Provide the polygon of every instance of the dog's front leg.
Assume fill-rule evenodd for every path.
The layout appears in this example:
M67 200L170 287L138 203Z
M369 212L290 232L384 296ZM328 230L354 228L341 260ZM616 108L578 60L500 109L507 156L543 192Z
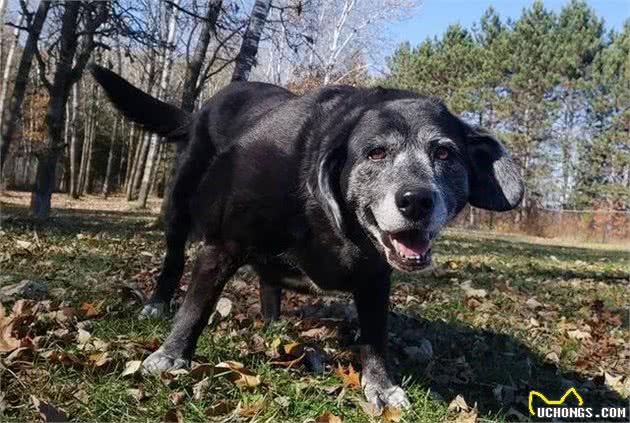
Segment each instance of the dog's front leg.
M362 372L361 383L365 395L368 401L381 409L385 406L400 407L406 407L410 405L406 395L400 386L394 384L391 379L387 370L386 363L387 331L387 319L389 300L390 283L388 278L361 285L354 292L354 297L360 323Z
M146 359L143 364L145 371L156 373L171 368L179 368L189 366L196 346L197 340L207 323L209 318L226 283L239 267L240 262L223 247L206 245L202 248L197 257L193 269L192 280L184 301L177 314L171 331L163 345Z

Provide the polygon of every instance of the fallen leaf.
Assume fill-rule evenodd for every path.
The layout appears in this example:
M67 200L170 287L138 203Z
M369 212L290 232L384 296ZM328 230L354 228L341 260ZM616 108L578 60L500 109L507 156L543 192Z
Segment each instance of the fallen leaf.
M212 376L214 373L214 366L208 363L202 363L193 366L189 372L189 375L193 378L197 380L203 379L208 376Z
M185 393L180 391L176 391L169 393L169 394L168 398L171 403L176 406L180 404L184 401L185 397Z
M618 393L621 397L626 398L630 395L630 377L625 377L625 384L623 380L624 376L623 375L615 376L607 372L604 373L605 380L605 384Z
M304 359L305 355L305 353L301 353L303 354L294 359L285 361L271 361L270 364L288 368L290 368L298 364Z
M572 338L579 340L582 340L591 338L591 334L588 332L577 329L575 330L567 331L567 335Z
M531 298L526 301L526 305L531 309L537 309L543 306L543 304L538 301L534 298Z
M20 240L16 240L16 247L19 249L30 250L34 245L34 243L28 241Z
M360 400L358 401L357 401L359 405L364 412L366 414L371 417L378 417L382 415L384 410L376 405L372 403Z
M260 384L261 382L260 378L256 374L245 368L244 368L243 364L235 361L228 361L224 362L221 362L214 367L217 368L221 371L226 369L230 371L226 375L232 382L238 385L246 387L254 387Z
M146 398L148 398L147 397L143 388L139 387L140 388L133 388L127 389L127 393L133 398L137 401L139 402Z
M345 368L339 364L335 370L336 374L341 377L344 384L352 387L359 390L361 386L360 381L360 373L355 371L351 364L346 368Z
M122 377L129 376L135 374L140 371L142 363L142 361L138 360L134 360L126 363L125 368L121 375Z
M464 292L467 297L471 297L484 298L488 295L487 291L484 289L478 289L471 287L472 281L468 280L461 283L460 287Z
M206 415L210 417L221 416L230 413L235 408L232 402L224 401L219 401L219 402L209 407L206 411Z
M290 355L294 356L298 356L302 354L304 349L302 344L297 342L290 342L292 343L285 344L283 347L284 353Z
M329 411L327 411L322 415L318 416L315 420L316 423L342 423L342 421L341 417L335 415Z
M160 422L164 423L184 423L183 415L181 411L177 409L172 408L171 410L170 408Z
M86 317L93 317L99 315L99 307L96 303L88 302L82 302L79 309L80 310L82 315Z
M252 417L256 415L260 411L261 411L264 405L265 401L264 399L260 399L255 401L247 402L240 401L236 408L236 412L239 416L248 417Z
M71 366L78 365L82 364L81 360L73 354L62 351L58 351L52 350L39 354L44 358L48 360L53 364L58 364L64 366Z
M78 344L85 344L90 341L91 335L88 331L87 331L83 329L79 329L76 337Z
M205 378L193 385L193 399L197 400L201 400L205 398L206 397L210 387L210 380L207 376Z
M386 406L383 411L382 415L384 422L388 423L393 422L395 423L400 422L401 418L401 409L396 407L394 407Z
M228 298L222 297L218 300L216 307L216 311L222 318L226 318L230 313L232 309L232 302Z
M314 328L301 332L300 335L302 337L309 337L321 339L326 337L331 336L331 332L328 327L322 326L324 327Z
M66 414L63 410L59 409L47 402L39 399L32 395L31 397L32 402L35 407L41 418L45 422L66 422L69 420Z
M20 344L19 340L12 335L13 327L15 320L12 316L6 316L4 306L0 305L0 352L10 352L18 348Z
M460 423L475 423L477 420L477 410L476 406L471 409L466 402L463 396L457 395L451 402L448 407L447 412L447 421L451 422Z

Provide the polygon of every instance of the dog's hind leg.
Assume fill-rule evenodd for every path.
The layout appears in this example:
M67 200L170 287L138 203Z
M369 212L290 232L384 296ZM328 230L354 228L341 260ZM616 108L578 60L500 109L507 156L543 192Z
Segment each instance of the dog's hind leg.
M207 324L210 316L227 281L236 271L241 263L238 259L222 246L207 245L202 248L197 257L193 269L192 280L184 301L175 318L173 326L167 338L160 348L148 357L143 363L145 371L156 373L171 368L189 367L197 342L198 338Z
M153 318L162 318L168 311L170 303L183 272L185 264L185 249L188 232L186 229L174 227L170 223L166 230L166 253L162 263L161 269L156 281L156 286L151 296L144 306L139 317L140 319Z

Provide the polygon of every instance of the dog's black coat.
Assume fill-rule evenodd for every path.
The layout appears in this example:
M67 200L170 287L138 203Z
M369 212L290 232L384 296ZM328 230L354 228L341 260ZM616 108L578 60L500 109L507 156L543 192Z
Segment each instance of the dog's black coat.
M151 304L168 303L183 270L185 241L193 230L200 233L205 243L193 268L193 280L167 340L160 349L145 361L145 369L156 370L189 363L197 340L227 280L242 264L251 264L261 275L263 313L270 317L278 317L280 287L316 286L321 289L353 292L361 326L364 391L370 401L377 404L404 405L407 401L402 390L392 383L385 368L386 322L391 269L388 263L407 271L407 257L392 259L391 244L381 242L399 229L382 229L394 225L407 232L427 234L429 244L436 231L468 203L492 210L510 210L520 202L523 188L516 168L500 143L484 133L468 126L450 113L441 102L406 91L379 88L361 89L344 86L325 87L299 97L279 87L261 83L233 83L218 93L193 116L144 94L116 75L100 67L93 67L92 72L116 106L129 118L183 146L166 221L167 253ZM396 191L396 206L387 203L386 194L395 189L412 198L417 192L429 192L426 217L409 219ZM366 159L383 144L396 160ZM434 163L434 151L447 145L451 159Z

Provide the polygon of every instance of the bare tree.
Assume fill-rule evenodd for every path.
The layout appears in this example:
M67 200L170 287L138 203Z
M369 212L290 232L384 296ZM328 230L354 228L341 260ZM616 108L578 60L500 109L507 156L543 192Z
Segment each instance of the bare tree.
M202 70L211 40L216 40L217 36L217 31L216 24L221 11L222 4L222 0L209 0L207 10L191 60L187 63L182 95L181 102L181 108L192 113L197 98L202 87L200 79Z
M16 75L16 77L11 99L7 111L3 113L3 123L2 136L0 140L0 172L3 167L18 124L20 122L22 113L22 106L26 92L30 70L34 56L37 50L37 43L49 10L50 2L43 0L39 3L37 11L28 26L28 36L22 54Z
M49 98L46 119L48 130L48 137L45 150L38 155L38 164L35 185L31 198L31 213L40 220L49 217L52 192L54 191L57 161L63 149L64 110L72 85L78 81L82 74L92 52L96 46L94 36L99 26L104 23L108 15L108 2L85 3L81 2L65 2L60 35L59 58L55 69L52 83L47 80L42 69L42 80L49 93ZM79 29L79 18L82 7L84 10L85 24ZM37 51L37 56L40 68L45 68L45 63ZM84 41L79 48L79 39L82 35Z
M14 30L14 40L10 45L7 54L0 91L0 121L1 123L4 112L10 79L15 53L18 46L20 35L20 29L24 24L26 20L26 14L23 13L19 24Z
M168 29L165 46L162 53L162 58L160 80L157 97L163 96L167 92L170 75L170 71L173 63L172 47L175 39L175 34L177 11L176 7L171 7L171 12L168 24ZM146 207L148 197L152 178L156 169L159 147L159 137L154 133L149 140L149 147L139 194L138 199L138 206L142 208ZM178 5L180 0L172 1L173 4Z
M236 59L236 62L232 77L232 81L247 81L252 68L255 67L258 48L262 32L264 28L271 4L271 0L256 0L252 9L247 29L244 35L239 53Z

